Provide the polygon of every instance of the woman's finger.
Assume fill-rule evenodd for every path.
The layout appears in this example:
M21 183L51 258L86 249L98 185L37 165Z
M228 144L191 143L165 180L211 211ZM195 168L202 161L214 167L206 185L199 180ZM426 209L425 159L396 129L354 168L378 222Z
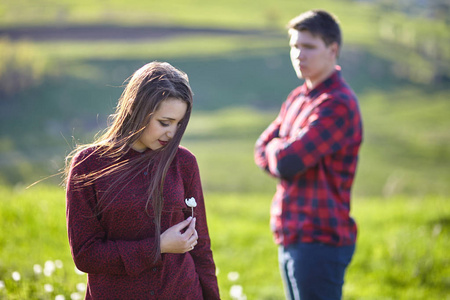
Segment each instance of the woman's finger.
M190 224L189 225L189 226L183 234L183 236L185 236L189 238L190 238L192 234L193 235L196 230L195 229L196 218L193 218Z
M192 217L188 217L187 219L171 227L178 231L181 231L189 225L190 225L191 221L192 221Z

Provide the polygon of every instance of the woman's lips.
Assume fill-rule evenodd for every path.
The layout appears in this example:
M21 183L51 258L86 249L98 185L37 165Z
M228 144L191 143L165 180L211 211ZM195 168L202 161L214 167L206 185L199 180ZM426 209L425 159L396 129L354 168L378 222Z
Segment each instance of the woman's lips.
M168 143L168 141L166 141L158 140L159 143L163 146L167 145Z

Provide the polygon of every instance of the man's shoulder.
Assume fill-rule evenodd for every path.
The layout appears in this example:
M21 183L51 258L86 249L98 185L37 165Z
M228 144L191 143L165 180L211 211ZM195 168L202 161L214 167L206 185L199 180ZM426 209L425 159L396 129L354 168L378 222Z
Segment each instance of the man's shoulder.
M357 97L355 92L354 91L344 78L340 70L339 68L338 75L335 81L336 85L333 91L335 93L336 97L342 98L344 100L357 100Z
M302 85L298 86L292 90L291 91L288 96L287 99L292 99L296 97L301 94L301 93L305 91L305 87L302 83Z
M331 87L323 91L318 97L322 99L322 101L328 100L332 100L335 102L340 102L344 104L350 104L352 105L357 103L358 101L356 94L350 86L341 76L333 80Z
M316 109L324 109L336 112L339 107L344 109L350 113L359 113L359 105L358 100L356 95L353 91L349 86L344 84L338 88L335 88L324 91L316 97L312 104Z

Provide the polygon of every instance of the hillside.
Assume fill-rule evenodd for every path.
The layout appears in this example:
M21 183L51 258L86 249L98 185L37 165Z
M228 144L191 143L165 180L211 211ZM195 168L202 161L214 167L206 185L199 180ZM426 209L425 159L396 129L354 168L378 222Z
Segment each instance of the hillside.
M298 84L290 65L284 24L294 10L312 8L302 4L293 5L290 1L283 1L276 7L264 0L257 8L248 2L232 14L232 3L209 2L191 6L176 1L166 7L135 1L126 8L115 2L99 7L91 3L64 1L47 7L46 13L29 15L39 9L38 3L28 6L14 19L9 16L18 10L21 4L5 3L0 24L0 48L3 52L0 73L0 182L7 184L30 183L56 173L63 167L64 155L78 142L88 142L96 131L103 129L122 90L122 82L142 64L152 60L167 60L188 73L195 95L195 113L203 123L199 124L194 117L184 141L198 151L200 163L210 165L211 156L202 153L200 145L232 136L224 136L224 132L242 131L243 124L253 128L244 135L234 136L235 140L247 153L237 153L227 150L228 159L245 160L251 171L242 173L252 177L257 176L250 155L254 140L272 118L289 91ZM318 1L317 6L327 8L339 15L344 32L344 45L339 62L346 78L358 94L365 119L365 141L356 189L358 195L449 193L447 167L450 160L448 136L449 121L442 113L448 110L448 49L446 25L441 20L403 13L399 10L379 12L387 8L374 2ZM205 186L218 188L221 173L206 170ZM221 123L230 110L237 116L232 122ZM248 186L232 184L233 189L246 190L254 184L242 179ZM261 120L250 126L246 119ZM428 38L425 43L418 43L425 34ZM152 18L156 10L161 18ZM404 31L406 23L410 31Z

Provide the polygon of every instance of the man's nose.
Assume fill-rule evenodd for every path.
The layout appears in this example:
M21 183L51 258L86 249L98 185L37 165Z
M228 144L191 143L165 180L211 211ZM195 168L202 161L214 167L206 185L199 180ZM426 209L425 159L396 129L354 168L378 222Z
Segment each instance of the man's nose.
M300 48L298 49L297 58L301 60L305 58L305 51L302 49Z
M298 59L300 55L300 49L296 48L292 50L293 57Z

